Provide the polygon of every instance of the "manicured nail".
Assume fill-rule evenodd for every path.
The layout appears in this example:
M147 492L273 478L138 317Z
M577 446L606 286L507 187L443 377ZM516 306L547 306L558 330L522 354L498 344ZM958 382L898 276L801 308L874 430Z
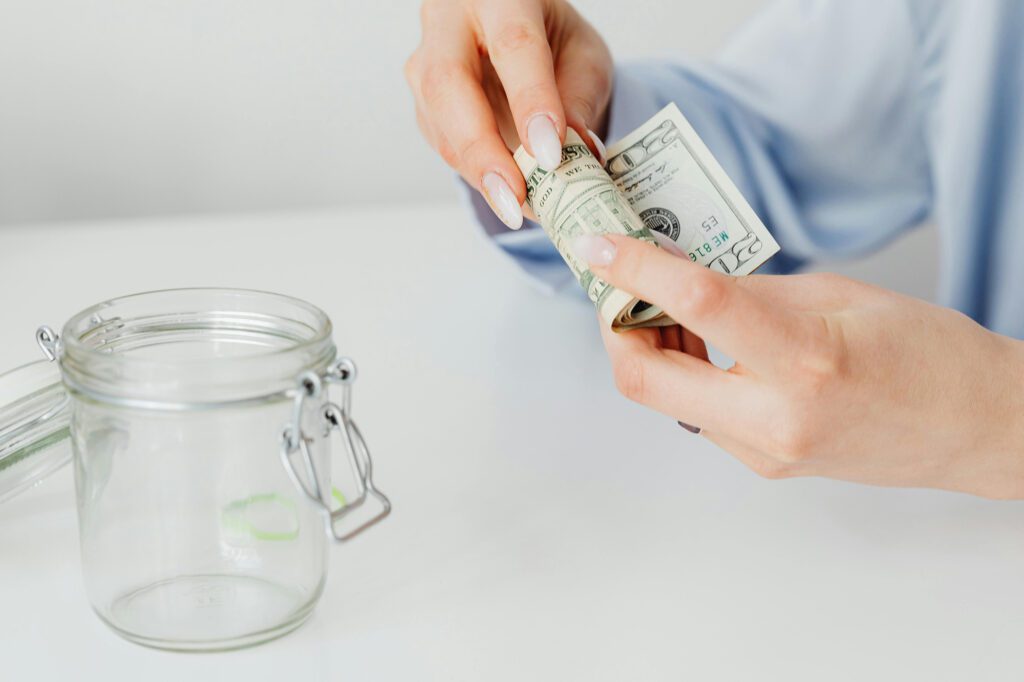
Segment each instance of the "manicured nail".
M687 258L687 255L671 238L664 234L655 230L650 230L651 233L656 242L666 251L678 257Z
M576 237L572 243L572 250L578 258L591 265L604 266L610 265L614 259L616 252L615 246L608 240L602 237L584 234Z
M678 425L689 432L695 434L701 434L702 430L700 427L693 426L689 424L685 423L681 421L677 421Z
M561 164L561 145L556 128L550 117L545 114L537 114L530 119L527 126L527 134L532 154L542 169L549 171L555 170Z
M510 228L517 231L522 225L523 219L522 209L510 187L500 175L494 172L489 172L482 178L482 185L485 196L492 209L500 220Z
M586 130L591 140L598 151L598 158L603 167L607 161L605 146L596 133L589 129Z

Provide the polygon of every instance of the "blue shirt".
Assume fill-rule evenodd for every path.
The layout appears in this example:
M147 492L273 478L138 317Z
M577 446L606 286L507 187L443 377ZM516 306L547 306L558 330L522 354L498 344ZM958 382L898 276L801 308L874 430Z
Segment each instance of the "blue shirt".
M783 247L760 272L787 272L816 259L855 256L879 247L930 217L939 226L941 269L940 300L997 332L1024 339L1024 0L790 0L774 3L743 27L717 57L707 62L674 61L618 65L610 114L609 140L628 133L669 102L676 102ZM538 229L497 233L496 221L479 199L473 201L496 242L547 288L560 288L574 281L548 240Z

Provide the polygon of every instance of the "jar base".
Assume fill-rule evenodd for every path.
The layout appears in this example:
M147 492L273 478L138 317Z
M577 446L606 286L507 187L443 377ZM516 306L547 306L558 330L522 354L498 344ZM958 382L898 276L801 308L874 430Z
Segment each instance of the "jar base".
M322 590L322 584L310 595L264 579L241 575L221 574L181 575L145 586L114 599L106 614L96 610L98 616L116 633L128 640L149 647L173 651L211 652L250 647L282 636L301 626L310 616Z

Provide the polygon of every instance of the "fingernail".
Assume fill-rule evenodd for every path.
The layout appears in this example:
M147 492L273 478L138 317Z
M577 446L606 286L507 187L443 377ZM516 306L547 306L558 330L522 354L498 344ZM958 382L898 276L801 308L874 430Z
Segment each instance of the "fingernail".
M605 165L607 161L605 145L603 143L596 133L589 129L586 130L591 140L594 144L598 151L598 156L599 162L603 165Z
M532 154L542 169L549 171L555 170L561 164L561 145L556 128L550 117L545 114L537 114L530 119L527 126L527 134Z
M578 258L591 265L604 266L610 265L614 259L616 252L614 244L605 238L592 235L583 234L575 238L571 246L574 253Z
M512 190L501 176L494 172L489 172L482 178L482 185L485 195L492 209L500 220L510 228L517 231L522 225L523 221L522 210Z
M685 423L681 421L677 421L678 425L689 432L695 434L701 434L702 430L700 427L693 426L689 424Z
M651 233L656 242L666 251L678 257L687 257L687 255L671 238L664 234L655 230L650 230Z

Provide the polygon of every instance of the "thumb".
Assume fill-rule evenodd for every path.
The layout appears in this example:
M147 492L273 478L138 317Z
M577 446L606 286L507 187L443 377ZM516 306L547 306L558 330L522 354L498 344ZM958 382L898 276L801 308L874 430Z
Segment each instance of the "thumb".
M715 272L690 261L670 254L650 243L622 235L586 236L578 237L572 248L590 265L591 271L598 277L620 289L660 307L682 326L713 344L738 361L755 369L773 371L789 367L798 360L802 343L814 337L811 321L789 307L774 305L743 286L737 278Z
M555 66L555 74L568 127L572 127L589 145L598 158L604 161L604 147L600 139L606 134L607 114L612 88L613 68L610 54L596 31L580 17L580 24L568 41L559 51Z

